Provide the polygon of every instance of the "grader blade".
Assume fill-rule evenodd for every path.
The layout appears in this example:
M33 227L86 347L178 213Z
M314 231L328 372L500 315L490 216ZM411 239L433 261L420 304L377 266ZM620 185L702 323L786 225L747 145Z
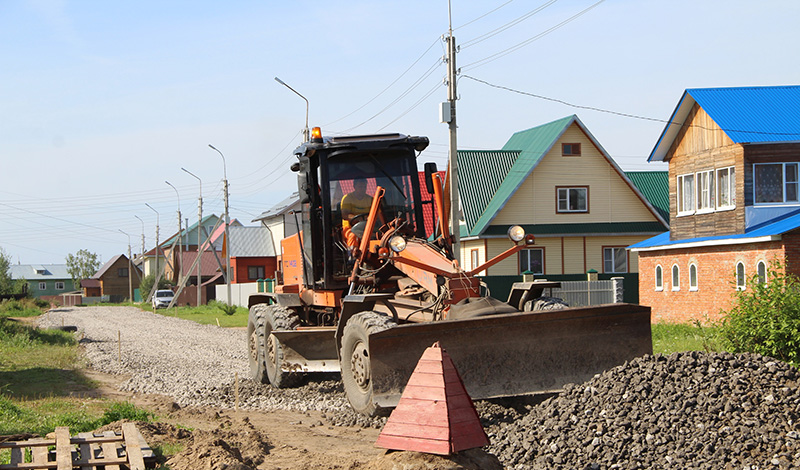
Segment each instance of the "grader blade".
M401 394L423 351L437 341L450 355L471 397L477 399L558 391L569 383L582 383L595 375L639 356L653 353L650 324L650 308L631 304L610 304L601 306L537 312L493 315L468 319L404 325L370 335L369 343L373 393L379 407L396 407Z

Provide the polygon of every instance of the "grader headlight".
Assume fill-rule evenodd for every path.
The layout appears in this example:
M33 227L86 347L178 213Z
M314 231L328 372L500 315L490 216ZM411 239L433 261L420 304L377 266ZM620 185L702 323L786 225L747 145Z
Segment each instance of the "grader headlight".
M522 227L518 225L514 225L509 228L508 232L508 236L513 242L517 243L521 241L525 238L525 231Z
M398 235L394 235L389 241L389 246L395 253L399 253L403 251L406 247L407 243L404 237Z

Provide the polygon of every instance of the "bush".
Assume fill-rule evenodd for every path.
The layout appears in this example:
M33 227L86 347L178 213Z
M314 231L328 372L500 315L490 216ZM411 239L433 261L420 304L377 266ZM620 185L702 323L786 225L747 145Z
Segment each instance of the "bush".
M149 295L155 281L155 274L152 273L142 278L139 288L142 299L147 299ZM157 289L168 289L172 287L172 283L168 280L163 277L159 280Z
M774 262L767 271L767 282L761 282L757 276L753 277L748 284L747 290L737 291L734 306L725 315L720 325L721 337L727 349L732 352L751 352L775 358L796 365L800 365L800 280L797 276L785 272L781 263Z

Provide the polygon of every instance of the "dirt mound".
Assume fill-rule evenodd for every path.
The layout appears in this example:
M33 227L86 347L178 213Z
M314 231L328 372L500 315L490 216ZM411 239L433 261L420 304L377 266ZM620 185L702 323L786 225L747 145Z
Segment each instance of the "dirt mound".
M234 430L221 428L210 431L196 430L192 432L192 436L185 449L167 461L167 465L173 470L195 470L199 469L216 470L254 470L262 463L272 447L266 435L257 430L246 417Z
M483 470L503 470L503 466L497 458L481 449L470 449L448 457L416 452L404 452L391 451L361 467L365 470Z

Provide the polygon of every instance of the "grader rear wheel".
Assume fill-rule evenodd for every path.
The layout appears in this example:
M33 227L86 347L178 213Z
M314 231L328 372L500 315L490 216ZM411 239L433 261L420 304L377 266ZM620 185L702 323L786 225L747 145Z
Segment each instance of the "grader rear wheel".
M351 405L356 412L370 416L375 416L383 414L383 410L376 405L373 395L373 390L371 378L371 367L369 349L369 335L397 326L388 316L376 312L368 311L353 315L348 321L343 331L342 342L340 353L342 379L346 395Z
M252 378L263 383L268 383L277 388L284 388L296 385L302 377L301 373L284 371L281 367L283 360L283 349L278 339L270 332L281 330L293 330L297 328L299 320L290 309L276 305L259 304L252 307L248 327L250 373Z

